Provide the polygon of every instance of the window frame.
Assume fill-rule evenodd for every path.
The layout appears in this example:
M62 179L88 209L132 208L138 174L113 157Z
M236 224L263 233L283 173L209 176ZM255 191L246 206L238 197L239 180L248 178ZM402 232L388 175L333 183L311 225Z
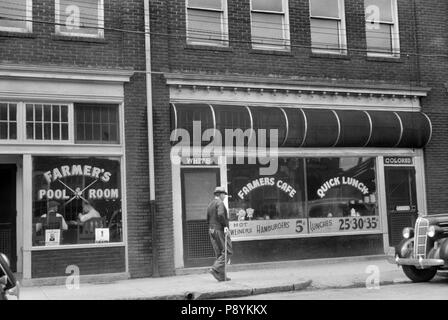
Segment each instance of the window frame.
M25 28L13 27L5 27L0 25L0 31L8 32L27 33L32 33L33 31L33 25L32 21L33 17L33 0L26 0L26 5L25 20L26 26Z
M6 120L0 120L0 123L7 123L8 127L8 138L3 140L0 136L0 143L4 144L5 143L17 143L18 140L19 142L19 131L20 133L19 125L20 121L19 116L19 104L20 103L7 100L0 100L0 104L6 104L7 108L7 115L8 119ZM16 105L16 120L11 122L10 117L10 105L12 104ZM10 124L15 122L16 126L16 139L11 139L10 137L10 133L11 133L9 129L10 128Z
M227 0L221 0L222 10L210 8L198 7L193 7L189 5L190 0L186 0L185 3L186 32L186 43L189 45L202 45L206 46L229 47L229 38L228 15L228 11ZM196 39L191 39L189 35L190 31L189 26L189 10L203 11L210 12L221 12L221 40L216 40ZM219 41L222 44L218 44Z
M345 0L338 0L338 5L339 13L338 11L339 18L322 16L312 16L312 1L314 0L309 0L309 15L310 23L311 51L314 53L332 54L339 55L347 55L348 51L347 38L346 26L345 11ZM339 49L327 49L318 47L314 47L312 41L312 32L311 23L312 19L338 21L338 30Z
M97 34L93 34L78 32L67 32L61 31L61 25L62 27L61 19L60 0L55 0L55 34L63 36L79 37L92 38L97 38L101 39L104 38L104 0L95 0L98 1L98 19Z
M281 0L282 4L282 12L266 10L253 10L253 0L250 0L250 14L251 36L251 43L252 49L268 50L279 51L290 51L291 49L290 29L289 12L289 0ZM282 16L283 44L282 48L278 45L258 43L254 43L253 38L254 34L253 21L253 13L269 14L273 14Z
M368 57L375 57L396 58L400 58L400 36L399 32L398 11L398 7L397 0L390 0L391 4L391 12L392 22L384 21L377 21L381 25L385 24L391 26L391 39L392 51L389 53L381 52L369 51L369 48L367 44L367 27L365 31L366 39L366 51ZM367 19L365 2L364 1L365 24L365 28L368 23L372 21Z

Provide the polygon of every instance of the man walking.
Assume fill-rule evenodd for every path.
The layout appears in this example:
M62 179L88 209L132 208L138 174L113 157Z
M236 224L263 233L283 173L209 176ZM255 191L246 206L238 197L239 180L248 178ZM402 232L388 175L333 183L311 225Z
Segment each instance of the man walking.
M232 246L229 233L229 224L227 214L227 210L223 202L227 194L224 187L216 187L214 194L214 198L207 207L207 220L209 227L209 232L212 245L215 253L216 260L209 272L219 281L229 281L231 278L226 278L225 271L225 264L228 263L229 259L232 254ZM227 236L227 249L226 246L226 238ZM227 255L227 261L225 260Z

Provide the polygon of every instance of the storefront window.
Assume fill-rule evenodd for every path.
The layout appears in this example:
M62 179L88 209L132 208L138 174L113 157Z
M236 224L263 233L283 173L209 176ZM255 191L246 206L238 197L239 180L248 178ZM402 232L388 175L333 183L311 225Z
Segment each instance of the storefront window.
M379 228L379 222L378 218L375 173L375 158L354 157L346 158L316 158L306 159L307 185L307 192L308 198L307 207L310 233L318 232L323 233L328 232L363 231L375 230Z
M70 244L80 244L118 242L122 242L122 215L120 161L108 158L54 157L33 157L33 164L33 246L54 246Z

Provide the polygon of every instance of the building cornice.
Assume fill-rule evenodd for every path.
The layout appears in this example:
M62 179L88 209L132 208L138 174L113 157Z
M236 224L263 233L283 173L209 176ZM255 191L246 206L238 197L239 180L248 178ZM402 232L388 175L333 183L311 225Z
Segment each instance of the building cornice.
M83 68L78 68L58 66L30 65L6 64L0 64L0 79L14 79L19 80L23 79L34 80L50 80L78 82L109 82L122 83L130 81L130 77L134 74L134 70L124 69L105 69Z
M390 98L414 98L425 97L431 89L427 87L379 82L372 82L354 81L337 79L331 80L309 79L297 79L271 78L240 76L190 74L178 73L164 73L168 86L179 89L186 88L196 90L211 90L243 92L249 92L253 91L274 94L295 94L328 95L336 95Z

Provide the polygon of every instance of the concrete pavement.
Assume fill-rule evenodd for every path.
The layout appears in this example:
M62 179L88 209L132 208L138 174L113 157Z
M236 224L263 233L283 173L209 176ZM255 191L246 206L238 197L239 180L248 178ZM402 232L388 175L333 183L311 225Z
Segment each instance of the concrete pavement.
M249 296L266 293L302 290L309 288L321 289L336 288L365 287L367 281L372 284L378 279L380 285L409 282L402 272L400 268L387 262L386 257L362 257L339 259L324 259L246 266L245 270L238 266L230 266L228 275L232 280L228 282L218 282L208 273L187 274L170 277L120 280L110 283L81 283L78 289L74 288L70 290L65 286L44 286L22 287L21 294L21 299L28 300L111 300L134 299L181 300L188 299L216 299Z

